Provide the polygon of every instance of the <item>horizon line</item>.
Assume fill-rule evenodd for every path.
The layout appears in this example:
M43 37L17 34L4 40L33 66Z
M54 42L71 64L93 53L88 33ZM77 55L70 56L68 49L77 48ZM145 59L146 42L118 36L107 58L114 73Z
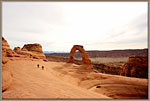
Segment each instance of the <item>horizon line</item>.
M134 49L114 49L110 50L112 49L108 50L110 49L106 50L84 50L87 51L110 51L123 50L136 50L147 49L149 48L141 48L137 49L138 48ZM43 53L46 52L59 53L70 53L70 51L43 51Z

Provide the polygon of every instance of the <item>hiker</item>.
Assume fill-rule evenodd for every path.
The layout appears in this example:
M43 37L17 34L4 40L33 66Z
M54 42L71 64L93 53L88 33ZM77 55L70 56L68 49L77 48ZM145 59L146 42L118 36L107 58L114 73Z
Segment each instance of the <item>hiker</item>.
M42 66L42 70L44 70L44 66Z
M38 69L39 68L39 64L37 64Z

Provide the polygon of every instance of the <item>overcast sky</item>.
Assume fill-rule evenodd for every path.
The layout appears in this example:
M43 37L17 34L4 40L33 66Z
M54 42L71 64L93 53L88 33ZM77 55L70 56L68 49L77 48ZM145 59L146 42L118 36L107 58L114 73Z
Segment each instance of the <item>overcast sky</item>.
M2 15L2 34L9 44L12 49L18 46L22 48L24 44L35 43L40 43L42 46L44 51L70 51L73 45L83 45L86 50L103 50L126 49L138 49L147 48L147 41L148 36L147 27L148 12L147 14L148 3L146 2L86 2L19 2L3 2Z

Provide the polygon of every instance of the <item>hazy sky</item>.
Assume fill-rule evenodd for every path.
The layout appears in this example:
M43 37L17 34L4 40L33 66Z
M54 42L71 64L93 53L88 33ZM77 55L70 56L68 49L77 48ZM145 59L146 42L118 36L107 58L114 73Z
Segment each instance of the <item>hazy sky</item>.
M17 46L23 47L24 44L33 43L40 43L42 46L44 51L70 51L73 45L77 44L79 45L83 45L86 50L102 50L125 49L136 49L147 48L147 37L148 39L147 24L148 15L147 11L148 7L148 2L19 2L3 2L2 15L2 29L3 35L10 45L12 49Z

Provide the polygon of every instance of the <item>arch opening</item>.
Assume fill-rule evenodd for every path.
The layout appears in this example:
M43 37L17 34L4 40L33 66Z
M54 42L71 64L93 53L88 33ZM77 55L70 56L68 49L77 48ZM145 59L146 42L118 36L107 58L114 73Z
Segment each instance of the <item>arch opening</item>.
M77 60L81 61L82 59L82 55L80 51L78 50L76 50L73 56L74 59Z

